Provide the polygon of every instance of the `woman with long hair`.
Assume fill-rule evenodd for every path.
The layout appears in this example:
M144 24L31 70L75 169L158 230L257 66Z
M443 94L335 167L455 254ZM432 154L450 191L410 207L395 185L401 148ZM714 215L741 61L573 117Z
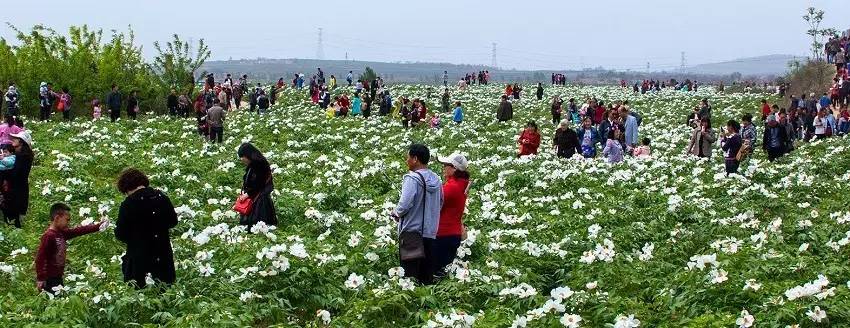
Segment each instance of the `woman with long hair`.
M243 177L242 193L239 197L240 202L250 198L252 202L249 212L240 217L240 224L244 225L251 226L261 221L269 225L276 225L277 221L276 214L273 202L271 198L271 194L274 189L272 174L269 162L257 148L249 143L244 143L238 149L237 154L241 161L246 167Z
M8 188L8 192L4 190L4 200L2 209L6 223L14 224L16 228L21 228L21 216L27 213L29 202L29 176L33 164L34 156L32 149L32 138L29 131L24 130L10 135L11 139L11 144L14 149L14 153L16 157L15 164L12 169L6 171L2 171L0 178L3 182L2 189Z

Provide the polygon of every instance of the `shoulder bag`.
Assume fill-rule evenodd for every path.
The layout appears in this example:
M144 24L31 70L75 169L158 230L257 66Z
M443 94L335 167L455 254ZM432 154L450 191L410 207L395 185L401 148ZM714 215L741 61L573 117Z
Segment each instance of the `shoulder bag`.
M418 172L414 172L421 177L423 183L422 208L423 210L420 225L420 231L402 231L399 236L399 245L400 259L404 261L420 259L425 257L425 252L422 233L424 232L424 222L426 207L425 208L426 194L426 181L423 175Z

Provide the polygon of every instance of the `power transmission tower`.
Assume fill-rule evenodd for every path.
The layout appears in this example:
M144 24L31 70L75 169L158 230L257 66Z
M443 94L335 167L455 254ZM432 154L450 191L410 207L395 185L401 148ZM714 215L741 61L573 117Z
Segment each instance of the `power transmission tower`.
M498 66L497 57L497 45L494 41L492 44L492 61L491 65L494 69L495 68Z
M681 69L684 70L686 65L685 52L681 52Z
M322 36L323 30L322 28L318 28L318 39L316 57L317 59L322 60L324 59L323 42Z
M348 53L346 50L345 56L345 60L348 61Z

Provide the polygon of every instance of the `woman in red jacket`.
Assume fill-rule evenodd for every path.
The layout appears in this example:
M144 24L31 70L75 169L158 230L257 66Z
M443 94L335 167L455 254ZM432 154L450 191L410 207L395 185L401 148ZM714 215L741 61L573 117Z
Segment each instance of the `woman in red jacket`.
M532 154L537 154L540 143L541 137L538 131L538 128L535 122L531 121L526 125L526 128L521 134L517 142L519 143L520 147L520 151L519 156L531 155Z
M445 276L444 268L453 262L461 242L464 238L465 230L462 219L466 203L469 184L468 162L463 155L456 154L446 157L437 158L444 166L443 171L446 181L443 187L443 204L441 209L437 235L432 248L434 271L437 276Z

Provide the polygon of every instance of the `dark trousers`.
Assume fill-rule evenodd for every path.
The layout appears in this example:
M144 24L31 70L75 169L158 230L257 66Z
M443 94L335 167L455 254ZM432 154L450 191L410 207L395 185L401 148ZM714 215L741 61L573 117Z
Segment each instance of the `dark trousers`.
M64 284L63 281L63 277L59 277L51 278L47 278L43 287L43 291L44 291L51 294L55 294L55 291L53 291L53 288Z
M404 276L410 278L414 278L422 284L429 285L433 283L434 265L433 248L435 239L423 238L423 242L425 257L423 258L413 260L401 261L401 266L405 272Z
M118 119L120 118L120 109L118 109L112 108L114 109L110 109L110 113L111 121L114 122Z
M738 171L740 162L733 158L734 159L725 159L725 170L727 175L735 173L739 172Z
M177 107L169 107L169 111L170 115L175 116L178 114L177 111Z
M559 146L557 150L557 156L560 158L571 158L575 153L575 148L563 147Z
M71 120L71 112L70 108L66 108L62 113L64 121L65 120Z
M432 263L434 264L433 272L440 276L445 275L444 268L452 263L456 257L458 249L461 243L461 236L442 236L436 238L434 241L432 251L433 259Z
M6 117L15 117L19 116L19 112L17 108L13 108L9 107L6 112Z
M40 109L40 120L43 121L49 120L50 116L50 110L51 110L50 106L41 106Z
M256 103L252 103L254 102L250 103L249 112L254 112L256 108Z
M136 120L137 116L137 115L136 111L132 109L128 109L127 112L128 119L129 118L135 120Z
M4 217L5 221L9 224L15 224L13 225L17 228L21 228L22 227L21 223L20 216L19 214L8 214L4 213Z
M210 130L210 134L209 138L214 144L217 140L218 143L222 143L223 135L223 127L211 127Z
M768 160L771 161L771 162L782 156L784 152L783 152L782 148L778 147L776 148L767 148Z
M556 112L552 112L552 123L555 124L559 124L559 123L561 119L561 113Z

